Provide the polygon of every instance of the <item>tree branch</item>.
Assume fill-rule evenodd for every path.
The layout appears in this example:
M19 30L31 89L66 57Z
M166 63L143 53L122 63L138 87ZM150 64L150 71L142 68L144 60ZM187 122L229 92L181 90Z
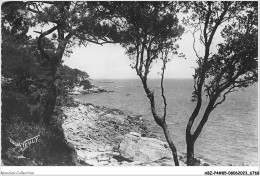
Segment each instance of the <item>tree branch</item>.
M207 35L207 30L210 17L211 13L211 3L213 3L209 1L208 4L208 8L207 15L205 20L205 24L203 33L205 41L206 46L208 44Z
M195 32L197 32L195 28L193 32L192 32L189 30L193 37L193 49L195 53L197 58L199 59L199 57L197 52L195 48L195 43L196 41L195 36Z
M168 53L165 53L165 57L163 59L162 76L161 74L161 94L163 98L164 106L164 111L163 116L162 118L165 123L166 112L167 106L166 98L164 92L164 88L163 84L164 78L164 74L166 67L167 59L166 61ZM163 56L163 53L162 54Z
M137 42L135 46L137 51L136 52L136 61L135 68L137 73L139 74L138 71L139 57L140 52L139 49L139 42Z
M233 89L238 86L232 86L228 91L223 94L223 99L215 104L213 107L214 110L218 105L219 105L223 103L226 99L226 95L231 92L238 91L236 90L231 90Z
M141 55L139 69L139 73L142 74L143 64L144 50L145 50L146 36L143 42L142 41L141 51Z
M159 126L163 128L164 122L162 119L162 118L159 117L156 111L155 105L154 94L155 93L151 92L147 84L147 77L143 76L142 75L141 73L139 76L141 79L143 86L144 89L147 96L150 101L151 110L155 121Z
M149 69L150 65L152 62L154 58L155 57L151 57L151 47L152 43L155 39L157 37L153 37L150 41L147 49L147 56L145 64L145 73L143 73L147 76L149 72Z
M200 134L204 126L207 121L209 116L213 109L213 105L215 100L210 100L210 101L207 107L201 120L197 128L192 136L194 141L196 141L196 140Z
M55 26L50 29L44 32L40 32L36 31L33 32L40 33L40 35L37 41L37 44L38 48L40 51L43 57L50 62L51 62L51 59L47 52L45 51L42 45L42 39L46 36L50 34L56 30L57 28L58 30L58 26Z
M224 11L221 13L220 17L217 21L215 25L212 30L209 40L209 44L211 44L212 41L216 31L218 27L221 23L223 19L227 12L230 5L229 2L225 2L227 3L224 2Z
M244 73L241 72L238 72L235 76L227 80L223 83L220 85L219 84L220 89L219 87L218 91L220 94L222 92L230 86L231 86L234 81L240 76Z
M27 7L28 10L34 13L39 13L39 11L37 11L33 9L32 9L29 7Z

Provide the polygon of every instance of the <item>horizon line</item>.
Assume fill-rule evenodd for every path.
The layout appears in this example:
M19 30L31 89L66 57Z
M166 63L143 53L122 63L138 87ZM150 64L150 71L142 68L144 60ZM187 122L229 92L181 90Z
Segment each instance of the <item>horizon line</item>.
M100 79L105 80L118 80L121 79L119 80L126 79L141 79L139 78L89 78L92 80L96 80ZM187 78L183 77L185 78L164 78L164 80L169 79L192 79L194 78L189 78L185 77ZM148 78L148 80L151 79L162 79L160 78Z

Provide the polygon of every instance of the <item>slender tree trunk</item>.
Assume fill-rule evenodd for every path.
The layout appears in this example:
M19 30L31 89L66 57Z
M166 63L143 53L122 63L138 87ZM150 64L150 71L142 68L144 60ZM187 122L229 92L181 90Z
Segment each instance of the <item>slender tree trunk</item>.
M175 165L175 166L179 166L178 156L177 154L177 150L172 140L171 139L167 124L166 123L164 118L160 118L157 114L155 109L155 105L154 96L153 94L149 89L147 85L146 78L147 77L143 77L139 75L143 84L144 89L148 98L150 101L151 109L155 122L163 129L166 140L169 145L170 149L171 149ZM138 71L137 72L138 74Z
M48 98L44 112L43 117L43 121L45 124L49 124L52 116L53 115L56 103L57 96L56 87L55 85L52 85L52 87L48 94L49 94L48 97Z
M194 144L195 142L190 135L188 138L186 135L187 150L187 166L191 166L193 165L194 155Z
M178 156L177 154L177 150L172 140L171 139L167 124L165 122L163 126L162 126L164 133L165 136L170 148L172 152L173 157L175 165L175 166L179 166Z
M49 91L48 92L48 97L45 108L43 114L43 120L41 120L40 124L44 124L43 123L47 125L50 124L51 118L54 112L56 103L57 95L57 88L55 84L56 79L56 75L58 64L52 63L51 64L51 70L52 80Z

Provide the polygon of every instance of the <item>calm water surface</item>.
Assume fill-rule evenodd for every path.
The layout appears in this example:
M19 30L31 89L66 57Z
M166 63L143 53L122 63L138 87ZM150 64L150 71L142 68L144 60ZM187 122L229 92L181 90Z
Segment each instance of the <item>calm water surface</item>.
M208 121L204 127L202 132L195 144L195 156L203 158L211 162L219 163L224 166L230 164L235 164L240 165L247 164L253 166L258 166L258 126L257 85L252 87L229 94L225 102L218 106L211 114ZM130 114L141 114L144 119L148 120L150 129L158 134L163 141L164 139L162 129L155 124L150 109L150 105L139 79L132 79L130 80L95 80L94 84L116 92L73 96L79 100L101 106L105 106L113 108L117 108L125 111ZM179 153L186 152L185 134L185 130L188 119L197 103L190 101L193 88L193 81L190 79L166 79L164 83L167 101L168 105L167 110L167 121L171 131L171 135ZM160 96L160 81L155 79L148 83L155 92L157 99L156 105L159 113L162 113L162 100ZM207 100L204 100L202 110L205 108ZM105 83L102 81L111 81L114 83Z

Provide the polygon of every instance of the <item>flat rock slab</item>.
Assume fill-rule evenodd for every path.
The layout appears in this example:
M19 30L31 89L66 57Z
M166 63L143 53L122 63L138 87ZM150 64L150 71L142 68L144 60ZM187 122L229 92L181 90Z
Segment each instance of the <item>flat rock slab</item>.
M151 162L164 158L172 158L171 151L166 143L157 139L153 138L140 137L140 136L135 133L131 133L125 135L119 146L119 151L122 156L126 158L128 158L134 161Z

